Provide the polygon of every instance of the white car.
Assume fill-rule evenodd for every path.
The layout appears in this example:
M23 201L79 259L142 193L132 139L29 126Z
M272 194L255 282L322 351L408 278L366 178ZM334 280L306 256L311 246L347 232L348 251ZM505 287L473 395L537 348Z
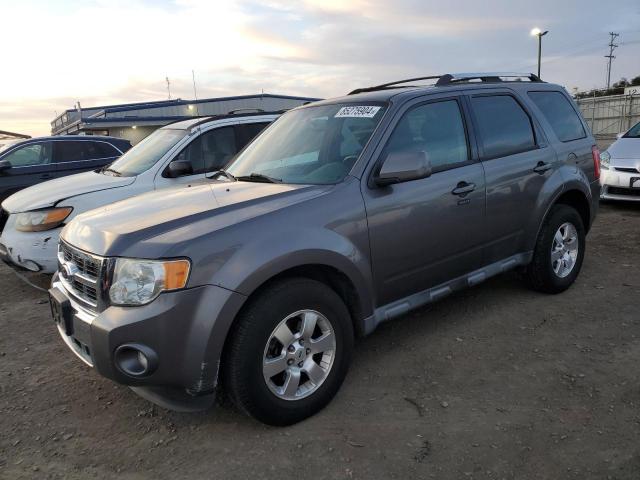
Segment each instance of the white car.
M0 259L13 266L37 272L54 273L57 267L57 246L60 232L65 224L80 213L149 191L193 182L204 178L206 174L223 168L235 154L253 139L261 130L278 117L279 113L261 113L257 114L240 114L183 120L160 128L128 151L113 163L102 169L48 181L13 194L4 201L0 210Z
M608 200L640 201L640 123L638 123L625 133L618 136L618 138L606 151L601 154L601 198Z

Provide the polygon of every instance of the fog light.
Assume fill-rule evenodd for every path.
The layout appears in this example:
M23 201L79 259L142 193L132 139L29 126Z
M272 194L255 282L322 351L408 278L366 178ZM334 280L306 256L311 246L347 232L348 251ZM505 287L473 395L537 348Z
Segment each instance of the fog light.
M123 344L116 349L114 355L115 364L120 371L129 376L137 377L148 376L156 370L158 363L158 359L156 353L150 348L146 346L138 344Z

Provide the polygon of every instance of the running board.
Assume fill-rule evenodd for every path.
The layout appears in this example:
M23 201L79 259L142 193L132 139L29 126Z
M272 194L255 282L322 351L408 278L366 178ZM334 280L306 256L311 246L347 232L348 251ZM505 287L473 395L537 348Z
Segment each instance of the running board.
M374 331L379 324L403 315L413 310L443 298L456 291L460 291L472 286L478 285L487 279L531 262L533 253L529 252L517 254L439 285L416 293L386 305L376 308L373 315L364 320L364 334L366 335Z

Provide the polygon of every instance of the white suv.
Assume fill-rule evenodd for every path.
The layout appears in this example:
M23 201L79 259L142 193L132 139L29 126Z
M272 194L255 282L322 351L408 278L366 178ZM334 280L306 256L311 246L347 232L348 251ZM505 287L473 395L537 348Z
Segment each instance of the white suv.
M26 189L12 195L3 202L0 212L0 259L11 265L37 272L52 273L56 270L58 237L63 226L80 213L149 191L193 182L204 178L206 174L220 169L264 128L278 117L280 113L259 113L255 114L231 115L191 119L170 124L154 132L113 163L99 170L74 175L46 182Z

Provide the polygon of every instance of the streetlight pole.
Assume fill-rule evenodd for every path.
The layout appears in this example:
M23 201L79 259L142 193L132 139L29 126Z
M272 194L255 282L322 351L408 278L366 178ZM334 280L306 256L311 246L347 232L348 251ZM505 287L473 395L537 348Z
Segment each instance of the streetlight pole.
M541 76L541 59L542 41L542 37L548 33L548 31L542 31L538 28L534 28L530 31L532 36L537 36L538 38L538 54L537 75L539 79Z

